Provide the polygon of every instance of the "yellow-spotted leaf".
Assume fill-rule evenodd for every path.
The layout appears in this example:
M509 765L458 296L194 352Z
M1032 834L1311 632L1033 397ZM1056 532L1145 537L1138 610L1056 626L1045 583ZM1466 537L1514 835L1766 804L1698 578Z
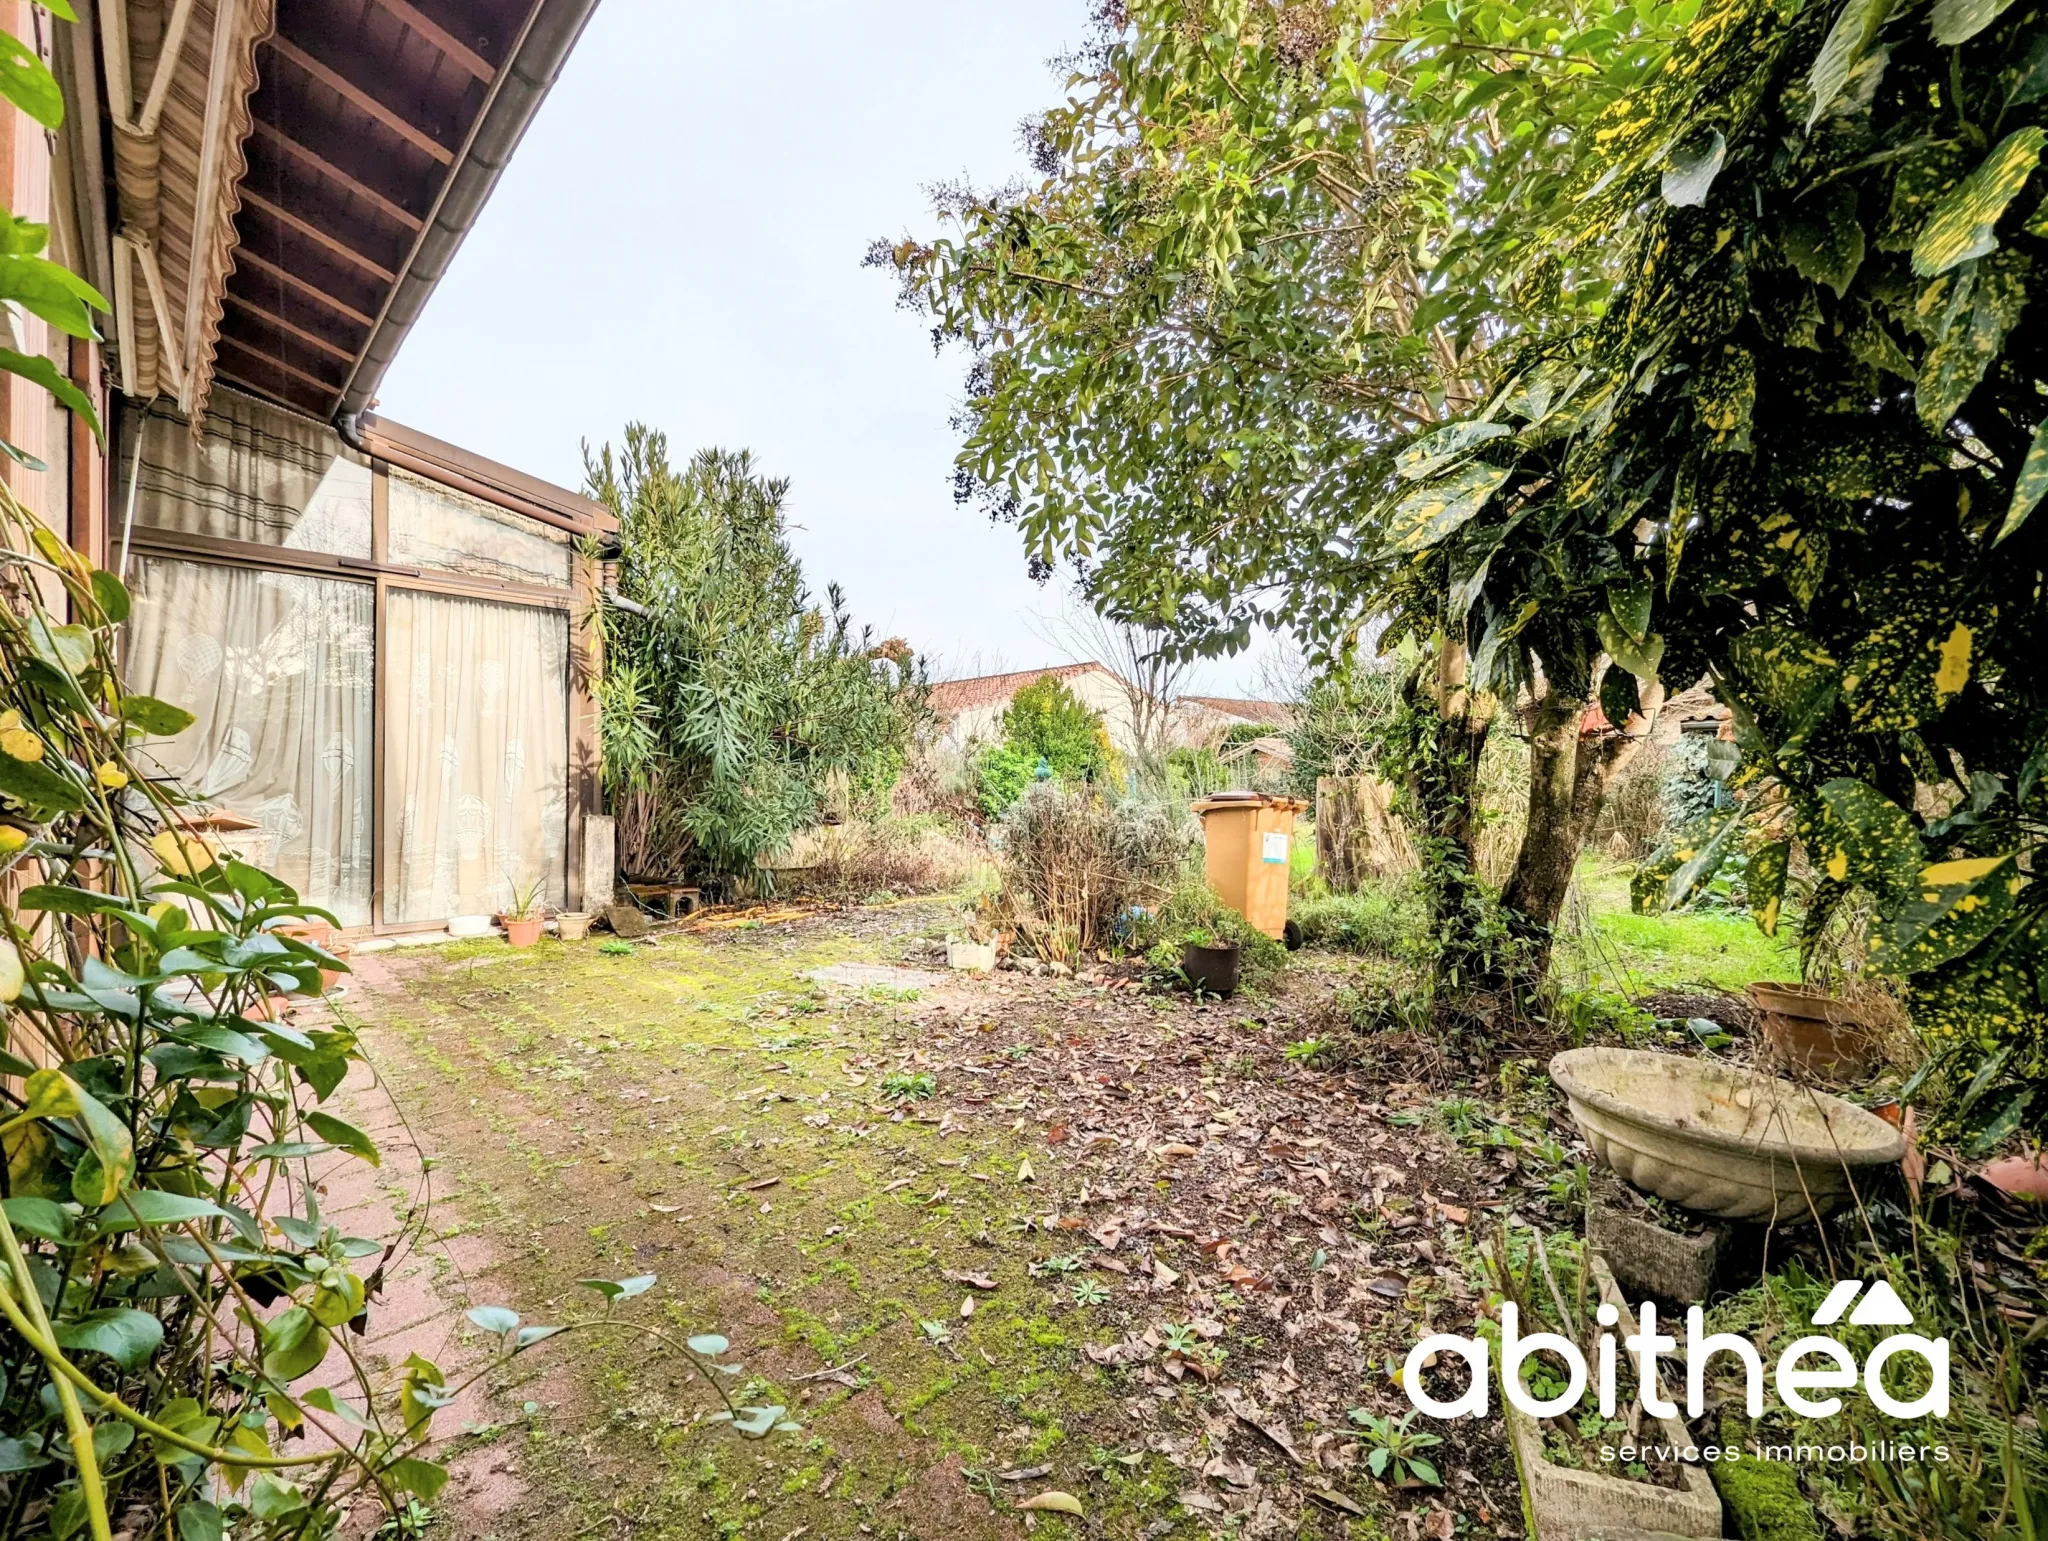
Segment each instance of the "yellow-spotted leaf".
M1869 784L1848 778L1837 778L1820 787L1818 827L1801 830L1815 865L1825 877L1837 883L1864 887L1884 897L1903 893L1918 879L1923 863L1923 849L1909 813Z
M1892 914L1888 924L1873 933L1870 949L1871 963L1887 972L1900 975L1925 973L1974 949L2011 914L2015 898L2026 881L2011 853L1996 856L1955 860L1924 867L1912 897Z
M1752 916L1761 931L1767 936L1776 936L1789 869L1791 842L1787 840L1766 845L1751 857L1746 874L1749 905Z
M1394 549L1406 553L1420 552L1434 546L1476 516L1487 501L1512 472L1508 469L1475 461L1438 482L1408 495L1395 505L1390 520Z
M1967 260L1987 254L1999 245L1994 228L2009 204L2027 182L2048 139L2048 130L2033 125L2006 135L1978 167L1943 199L1917 237L1912 252L1912 270L1921 277L1934 277Z
M2003 541L2017 531L2048 491L2048 419L2044 419L2037 427L2022 465L2005 518L1993 543Z

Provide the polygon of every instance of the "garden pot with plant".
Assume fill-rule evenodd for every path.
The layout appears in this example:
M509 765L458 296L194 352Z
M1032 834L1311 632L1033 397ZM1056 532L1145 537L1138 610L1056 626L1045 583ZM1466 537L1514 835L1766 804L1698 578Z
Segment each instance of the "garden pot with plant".
M507 941L515 947L530 947L538 941L545 918L545 905L541 881L535 879L515 887L512 901L501 918Z
M1181 968L1192 986L1200 992L1225 997L1233 995L1240 983L1241 951L1238 943L1217 936L1207 930L1195 930L1186 936L1181 951Z

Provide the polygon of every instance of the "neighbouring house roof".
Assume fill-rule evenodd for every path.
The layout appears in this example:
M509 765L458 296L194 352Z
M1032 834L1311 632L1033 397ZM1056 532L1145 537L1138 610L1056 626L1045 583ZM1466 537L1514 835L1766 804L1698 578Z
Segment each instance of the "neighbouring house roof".
M1235 717L1247 722L1269 725L1282 728L1291 728L1295 721L1295 708L1289 703L1253 699L1206 696L1188 696L1181 698L1184 704L1203 708L1220 715Z
M1114 678L1113 673L1100 663L1092 662L1048 667L936 683L931 689L930 702L935 711L948 715L977 707L1007 703L1018 691L1048 677L1064 681L1089 673L1098 673Z

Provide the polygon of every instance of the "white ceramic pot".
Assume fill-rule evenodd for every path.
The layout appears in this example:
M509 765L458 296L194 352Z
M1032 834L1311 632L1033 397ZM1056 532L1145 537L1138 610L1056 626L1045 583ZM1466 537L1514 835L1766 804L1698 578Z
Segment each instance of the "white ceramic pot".
M1572 1117L1596 1153L1634 1186L1702 1214L1778 1225L1825 1215L1849 1198L1859 1170L1899 1161L1905 1151L1902 1134L1883 1119L1839 1098L1786 1081L1704 1059L1634 1050L1587 1048L1560 1053L1550 1062L1550 1076L1567 1097Z

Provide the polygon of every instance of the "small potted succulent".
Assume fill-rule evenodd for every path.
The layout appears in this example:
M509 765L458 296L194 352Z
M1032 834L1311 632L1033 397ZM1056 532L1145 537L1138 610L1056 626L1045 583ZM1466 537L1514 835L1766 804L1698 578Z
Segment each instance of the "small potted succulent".
M545 918L544 886L541 880L536 878L515 886L511 902L501 916L507 942L516 947L530 947L538 941Z
M1185 933L1181 953L1181 968L1191 985L1200 992L1222 997L1232 996L1240 983L1241 951L1239 944L1199 926Z

